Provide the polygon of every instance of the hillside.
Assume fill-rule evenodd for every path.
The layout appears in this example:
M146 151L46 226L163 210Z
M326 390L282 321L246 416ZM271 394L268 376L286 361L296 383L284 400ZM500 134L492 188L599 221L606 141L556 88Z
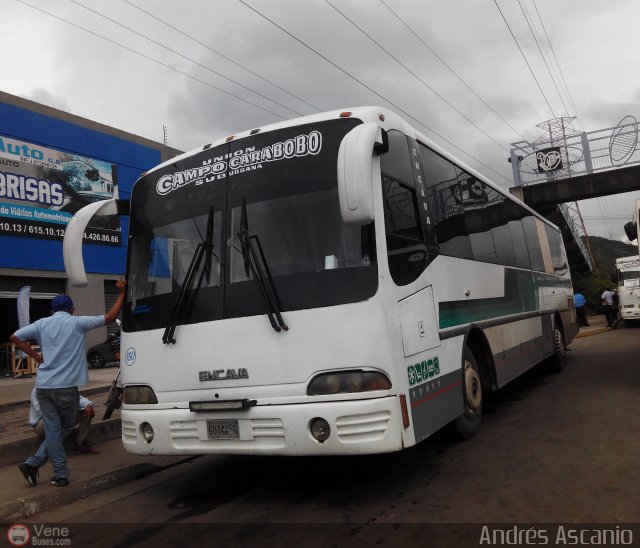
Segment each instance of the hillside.
M594 236L590 236L589 241L590 247L599 272L583 278L579 277L574 277L573 282L574 290L582 292L587 300L587 309L588 313L601 313L601 302L600 295L605 287L613 287L612 276L615 270L615 260L620 257L629 256L638 254L638 249L636 245L622 243L622 242Z
M618 241L595 236L589 236L589 244L596 264L601 274L608 277L615 269L615 260L620 257L630 256L638 254L638 247L632 244L628 244Z

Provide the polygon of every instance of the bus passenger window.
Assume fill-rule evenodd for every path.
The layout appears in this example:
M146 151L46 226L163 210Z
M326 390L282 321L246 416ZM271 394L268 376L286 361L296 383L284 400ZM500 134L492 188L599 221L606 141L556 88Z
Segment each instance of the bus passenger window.
M531 215L523 218L523 226L531 263L532 270L545 272L545 266L541 247L537 229L536 218Z
M516 261L513 244L509 227L507 224L503 224L493 227L491 230L495 247L496 257L496 263L509 266L515 266Z
M467 259L472 259L471 245L468 232L465 227L463 201L461 197L455 165L419 142L420 153L424 169L425 181L429 195L429 201L432 207L432 221L435 226L435 232L440 254Z
M456 199L460 201L464 208L464 217L466 229L469 236L473 260L494 263L498 262L492 232L492 210L494 205L490 195L490 190L482 181L458 168L458 185L456 189Z
M565 253L561 234L548 225L544 225L549 243L553 266L554 272L557 275L563 275L568 273L568 262Z
M523 225L521 220L513 220L508 224L512 239L515 258L515 262L514 266L521 268L530 269L531 265L525 237Z

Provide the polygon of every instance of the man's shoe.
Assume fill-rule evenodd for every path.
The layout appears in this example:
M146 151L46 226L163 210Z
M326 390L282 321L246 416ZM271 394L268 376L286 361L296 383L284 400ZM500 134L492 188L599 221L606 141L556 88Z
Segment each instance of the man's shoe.
M68 478L60 477L59 478L54 476L53 478L52 476L50 483L53 485L57 487L64 487L69 485L69 481Z
M33 467L25 462L18 465L20 471L31 487L32 486L36 486L37 482L39 471L38 467Z
M74 453L77 455L87 455L91 454L95 455L100 454L100 452L92 447L87 445L82 445L80 446L76 446Z

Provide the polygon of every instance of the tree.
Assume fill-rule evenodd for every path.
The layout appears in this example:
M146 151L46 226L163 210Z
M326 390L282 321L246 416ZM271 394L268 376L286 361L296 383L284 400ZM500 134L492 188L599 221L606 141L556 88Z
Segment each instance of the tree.
M610 288L614 286L610 276L600 273L585 277L573 279L574 292L582 292L587 301L587 314L602 314L601 296L604 288Z

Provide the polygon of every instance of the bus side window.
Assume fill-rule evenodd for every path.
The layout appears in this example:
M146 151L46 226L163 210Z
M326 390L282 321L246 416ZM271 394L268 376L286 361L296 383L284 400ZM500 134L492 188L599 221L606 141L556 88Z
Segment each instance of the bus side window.
M521 219L510 221L508 225L513 244L515 259L515 266L520 268L531 269L531 262L529 256L525 235L523 224Z
M488 190L482 181L461 170L458 170L458 183L460 191L460 198L463 202L465 223L470 239L472 254L474 260L493 263L497 263L496 251L491 230L492 225L488 210L492 204L489 199Z
M450 162L423 144L419 143L420 154L422 161L429 200L432 208L431 217L432 222L435 226L435 234L440 254L467 259L472 259L471 244L464 220L465 211L459 191L458 178L454 164Z
M547 225L544 225L549 243L551 254L554 272L557 275L563 275L568 273L568 262L565 253L561 234L551 227Z
M532 215L528 215L522 220L532 270L544 272L545 268L542 251L539 238L537 232L536 218Z
M551 264L551 259L545 260L539 232L544 225L539 226L535 218L523 207L421 143L418 143L424 169L432 221L435 226L435 231L440 254L460 258L499 264L513 267L543 271L548 270L547 263ZM561 241L552 246L551 253L545 248L549 258L555 252L557 256L553 259L556 273L561 273L567 260L560 257L563 253Z
M381 157L381 161L383 200L389 269L394 282L398 285L406 285L416 280L426 266L428 256L422 230L414 181L414 175L406 136L397 131L389 131L389 151Z

